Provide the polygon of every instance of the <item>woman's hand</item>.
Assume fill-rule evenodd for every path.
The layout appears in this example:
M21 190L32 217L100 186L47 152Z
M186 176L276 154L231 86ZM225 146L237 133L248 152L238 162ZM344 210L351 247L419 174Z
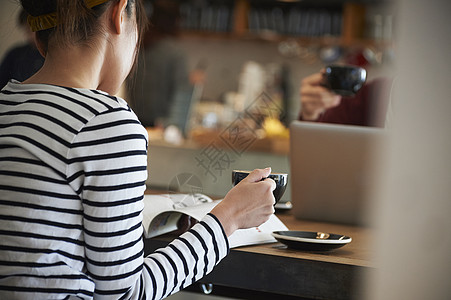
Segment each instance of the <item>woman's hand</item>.
M245 178L227 193L226 197L210 212L217 217L223 226L227 236L230 236L235 230L245 228L255 227L260 225L269 219L270 215L274 213L274 208L275 200L273 195L273 191L276 186L275 182L269 178L265 178L272 172L270 167L265 169L257 169L253 171Z
M322 71L304 78L301 83L300 93L301 103L301 111L302 119L308 121L313 121L317 119L324 111L328 109L339 105L341 101L341 96L333 93L328 89L322 85L323 81L323 75Z

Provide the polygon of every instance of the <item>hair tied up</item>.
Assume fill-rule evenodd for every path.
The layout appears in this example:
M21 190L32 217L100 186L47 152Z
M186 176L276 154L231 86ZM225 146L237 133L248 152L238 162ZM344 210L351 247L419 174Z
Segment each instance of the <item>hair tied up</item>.
M32 31L35 32L52 28L56 27L62 21L57 19L57 12L52 12L50 13L36 16L28 15L27 21ZM85 6L89 9L102 4L110 0L84 0ZM64 16L60 16L61 19L65 20ZM79 2L77 1L69 1L72 2Z

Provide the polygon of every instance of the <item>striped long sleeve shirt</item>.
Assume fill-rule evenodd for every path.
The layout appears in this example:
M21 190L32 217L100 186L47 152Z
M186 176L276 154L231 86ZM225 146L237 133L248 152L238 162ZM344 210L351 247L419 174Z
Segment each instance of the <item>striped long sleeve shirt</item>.
M209 272L230 251L227 238L221 225L214 215L209 214L190 230L163 248L144 258L142 220L143 196L147 174L147 134L124 100L97 90L77 89L50 85L10 82L0 93L0 299L158 299L163 298L191 284Z

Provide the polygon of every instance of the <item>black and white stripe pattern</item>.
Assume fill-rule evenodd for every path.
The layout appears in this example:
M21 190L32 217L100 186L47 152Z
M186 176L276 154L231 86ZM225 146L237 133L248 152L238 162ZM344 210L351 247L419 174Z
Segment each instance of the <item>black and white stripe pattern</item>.
M143 196L147 174L147 133L123 100L99 91L43 85L23 85L12 81L0 92L0 299L116 299L160 299L191 284L209 272L228 253L228 241L218 220L212 215L208 215L198 224L167 247L159 250L148 257L143 258L142 220Z

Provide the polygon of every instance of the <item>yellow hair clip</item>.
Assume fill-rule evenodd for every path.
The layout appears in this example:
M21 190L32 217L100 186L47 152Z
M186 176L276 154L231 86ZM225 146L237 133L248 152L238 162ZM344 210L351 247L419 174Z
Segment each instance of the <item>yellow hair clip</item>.
M33 32L49 29L54 27L57 25L57 21L56 12L51 12L53 13L50 13L38 16L33 16L29 15L27 19L27 21L30 27ZM108 1L109 0L85 0L86 6L91 9L92 8L96 6L104 3Z

